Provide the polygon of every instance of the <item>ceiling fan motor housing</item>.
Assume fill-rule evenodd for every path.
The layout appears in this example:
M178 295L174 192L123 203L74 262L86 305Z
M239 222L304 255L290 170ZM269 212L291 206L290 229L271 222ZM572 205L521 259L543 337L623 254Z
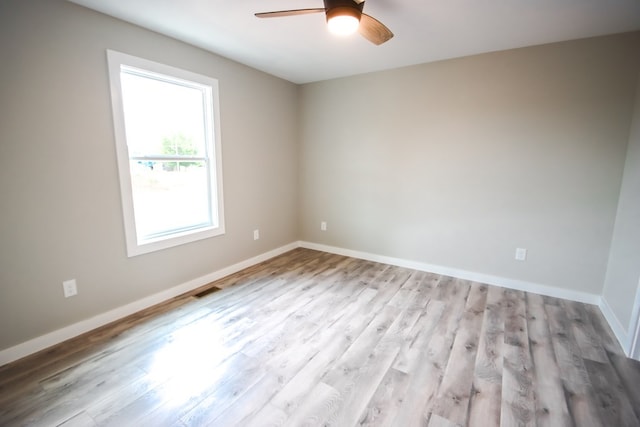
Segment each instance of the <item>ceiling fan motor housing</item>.
M359 4L352 0L324 0L325 9L326 13L326 18L327 22L332 18L338 16L351 16L355 17L359 22L361 18L364 2L359 3Z

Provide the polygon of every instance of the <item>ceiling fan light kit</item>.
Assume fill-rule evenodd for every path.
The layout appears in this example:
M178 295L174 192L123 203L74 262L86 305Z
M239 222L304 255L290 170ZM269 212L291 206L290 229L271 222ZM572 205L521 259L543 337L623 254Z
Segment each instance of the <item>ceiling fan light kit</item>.
M344 36L355 33L358 29L362 13L357 8L345 7L336 7L326 12L327 25L330 32L337 35Z
M351 34L357 31L365 38L374 44L379 45L391 39L394 35L386 26L376 19L364 13L363 14L364 0L323 0L325 8L314 8L255 13L255 17L262 18L283 17L324 12L326 16L327 24L330 32L340 35L346 35Z

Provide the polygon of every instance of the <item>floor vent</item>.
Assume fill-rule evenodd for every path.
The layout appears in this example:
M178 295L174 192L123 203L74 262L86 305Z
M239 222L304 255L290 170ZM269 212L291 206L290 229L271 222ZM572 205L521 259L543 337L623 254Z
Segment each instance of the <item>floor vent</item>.
M213 293L218 291L222 289L219 288L214 286L209 288L208 288L194 295L197 298L202 298Z

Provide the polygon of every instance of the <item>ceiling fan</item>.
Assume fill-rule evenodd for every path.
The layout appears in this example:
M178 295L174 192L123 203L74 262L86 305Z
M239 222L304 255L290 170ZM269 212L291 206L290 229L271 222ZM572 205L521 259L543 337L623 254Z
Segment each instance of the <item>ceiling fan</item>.
M364 0L324 0L324 8L312 8L255 13L256 17L262 18L281 17L325 12L327 23L330 31L337 34L344 35L350 34L357 31L365 38L374 44L379 45L391 39L394 35L386 26L376 19L364 13L363 14Z

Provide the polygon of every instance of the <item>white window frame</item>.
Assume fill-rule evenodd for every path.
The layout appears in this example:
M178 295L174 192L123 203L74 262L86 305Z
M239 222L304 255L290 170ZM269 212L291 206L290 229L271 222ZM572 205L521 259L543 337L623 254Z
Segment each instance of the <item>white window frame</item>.
M225 230L223 199L221 142L218 81L213 78L108 49L107 54L118 169L119 175L127 253L129 257L152 252L224 234ZM211 225L166 234L146 240L137 235L135 217L130 162L135 159L130 155L127 143L121 81L120 75L123 67L134 68L175 81L180 81L201 86L211 94L211 105L205 106L205 112L210 113L205 121L205 128L208 158L210 185L210 207L212 217L218 221Z

